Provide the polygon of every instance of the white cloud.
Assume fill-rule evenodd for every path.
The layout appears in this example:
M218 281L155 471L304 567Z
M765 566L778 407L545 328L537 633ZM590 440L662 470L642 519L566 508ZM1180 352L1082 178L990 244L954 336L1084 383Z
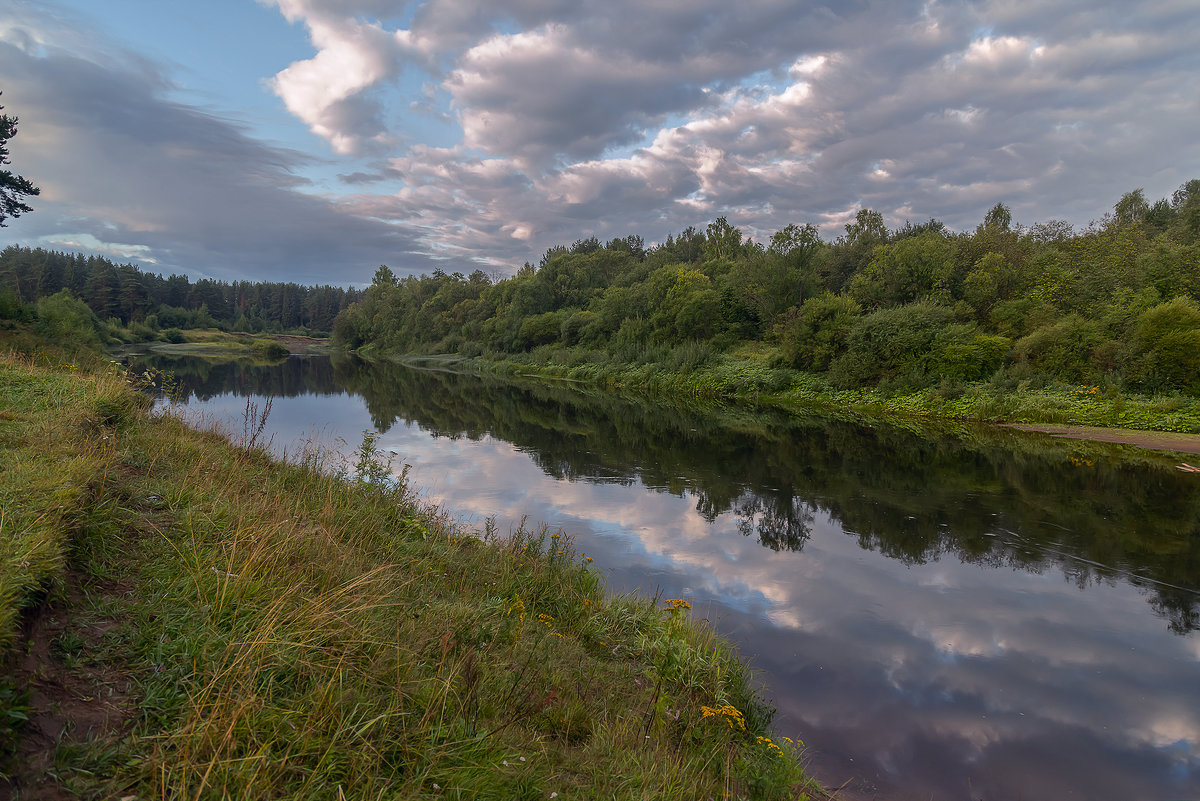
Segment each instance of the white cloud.
M43 190L34 201L34 212L2 230L6 240L94 252L115 258L132 259L157 269L230 279L250 277L316 283L369 280L373 264L407 257L411 263L428 264L427 258L414 255L411 235L392 226L353 215L340 201L307 193L297 170L311 163L310 157L255 141L236 121L168 99L174 85L162 69L96 37L85 43L68 35L58 38L56 21L33 12L9 27L0 41L0 74L4 75L3 103L21 119L13 146L21 171Z
M1081 224L1098 217L1127 190L1141 186L1153 200L1200 174L1200 116L1195 114L1194 85L1200 69L1200 16L1191 2L1151 0L1119 14L1085 0L977 0L885 3L772 0L670 2L568 0L260 0L309 33L312 55L280 66L268 83L289 112L328 144L316 157L347 166L340 197L297 197L298 179L315 161L265 148L253 195L261 208L266 185L290 190L274 224L255 231L239 216L207 230L231 232L236 247L278 264L281 250L329 254L349 246L341 225L363 226L371 240L396 242L392 256L370 256L403 269L422 269L428 255L514 267L558 243L638 233L651 242L722 215L760 241L789 223L814 222L831 238L861 204L882 210L891 225L935 216L957 229L972 229L995 202L1006 201L1024 224L1055 217ZM90 40L86 31L16 0L0 27L11 56L64 65L66 53L100 66L91 89L128 113L94 138L120 132L108 159L142 157L127 96L168 97L172 81L164 68ZM91 176L108 168L91 164L82 178L43 158L44 207L51 198L163 244L203 200L221 206L207 176L192 177L198 189L166 193L172 182L109 187L118 201L107 213ZM150 148L167 165L213 163L215 148L235 147L237 168L224 176L242 191L255 144L235 124L216 134L218 114L175 106L161 120L206 119L207 150L184 135ZM278 241L287 221L313 212L282 213L294 201L329 213L339 227L296 226L306 246L292 249ZM44 109L58 123L40 126L39 135L83 140L89 120L60 103ZM43 71L39 98L72 93L73 73ZM16 106L21 86L5 71L5 101ZM162 130L148 104L149 131Z
M396 76L399 70L402 49L400 38L386 32L378 25L349 20L330 21L316 17L308 22L312 41L319 51L312 59L296 62L277 74L270 84L292 113L308 124L314 133L330 141L335 152L351 155L369 144L386 145L388 141L378 101L364 92Z

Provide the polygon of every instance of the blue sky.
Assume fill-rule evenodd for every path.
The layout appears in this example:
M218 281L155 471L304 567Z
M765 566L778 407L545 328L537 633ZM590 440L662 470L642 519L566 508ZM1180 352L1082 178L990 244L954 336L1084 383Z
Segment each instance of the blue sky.
M813 223L832 240L861 206L879 210L891 226L936 217L955 230L971 230L995 202L1008 203L1018 224L1061 218L1079 227L1100 218L1124 192L1141 187L1153 202L1200 173L1200 114L1195 87L1200 73L1200 6L1193 0L1099 3L1089 0L762 0L649 3L638 0L109 0L0 0L0 100L21 125L11 144L13 168L43 188L34 210L0 229L0 242L98 253L165 273L342 284L367 282L380 262L399 272L513 270L556 244L637 233L651 242L722 216L760 242L790 223Z

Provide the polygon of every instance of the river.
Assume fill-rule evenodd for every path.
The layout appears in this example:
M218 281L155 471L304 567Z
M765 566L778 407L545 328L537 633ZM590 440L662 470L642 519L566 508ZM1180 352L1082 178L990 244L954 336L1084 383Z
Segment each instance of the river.
M565 530L605 577L610 591L689 598L694 612L736 643L761 680L780 733L805 741L811 772L828 786L846 785L841 799L1020 801L1200 799L1200 475L1178 471L1171 455L984 426L891 424L862 419L666 406L594 392L564 383L513 381L325 356L293 357L269 366L157 355L134 358L176 374L190 414L240 432L246 402L274 398L266 433L277 452L295 455L306 440L349 453L372 428L423 498L470 526L493 518L501 533L529 520Z

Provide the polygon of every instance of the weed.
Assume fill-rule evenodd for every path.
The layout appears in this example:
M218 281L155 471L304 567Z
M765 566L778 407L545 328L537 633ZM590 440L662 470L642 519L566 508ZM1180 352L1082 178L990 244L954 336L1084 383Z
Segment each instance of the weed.
M793 797L801 776L795 758L762 745L770 716L729 647L689 618L686 600L605 599L599 576L563 533L523 525L505 538L490 520L479 535L454 527L439 510L419 506L370 429L342 474L311 446L290 463L261 458L272 403L247 403L239 436L192 430L175 414L150 414L130 400L119 426L80 426L95 398L107 395L120 405L137 392L118 375L0 360L0 392L24 424L0 444L10 450L0 488L0 536L4 536L0 630L11 642L18 610L47 586L67 580L65 565L125 589L96 598L96 609L121 622L91 651L70 628L53 643L52 655L63 662L123 672L138 710L128 739L116 734L60 744L51 769L69 791L104 796L221 798L416 797L431 793L463 798L641 797ZM0 740L18 737L24 687L0 694ZM746 730L737 735L700 723L702 706L740 709Z
M13 756L20 739L21 731L29 719L29 688L16 686L10 678L0 680L0 776L4 775L5 762Z
M81 636L76 632L68 630L62 634L51 643L51 653L69 668L78 667L86 643Z
M247 397L242 419L242 432L236 443L243 451L250 452L258 450L269 450L274 437L263 443L262 438L273 407L273 397L267 397L261 407L251 397Z

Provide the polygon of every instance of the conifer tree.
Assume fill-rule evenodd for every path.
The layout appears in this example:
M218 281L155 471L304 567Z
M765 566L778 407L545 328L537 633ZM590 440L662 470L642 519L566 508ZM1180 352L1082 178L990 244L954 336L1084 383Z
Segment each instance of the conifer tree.
M10 171L0 169L0 227L5 227L5 220L9 217L17 218L20 214L32 211L32 207L21 201L26 196L37 196L41 190L25 178ZM9 163L7 142L16 134L18 118L0 114L0 166ZM0 106L0 111L5 107Z

